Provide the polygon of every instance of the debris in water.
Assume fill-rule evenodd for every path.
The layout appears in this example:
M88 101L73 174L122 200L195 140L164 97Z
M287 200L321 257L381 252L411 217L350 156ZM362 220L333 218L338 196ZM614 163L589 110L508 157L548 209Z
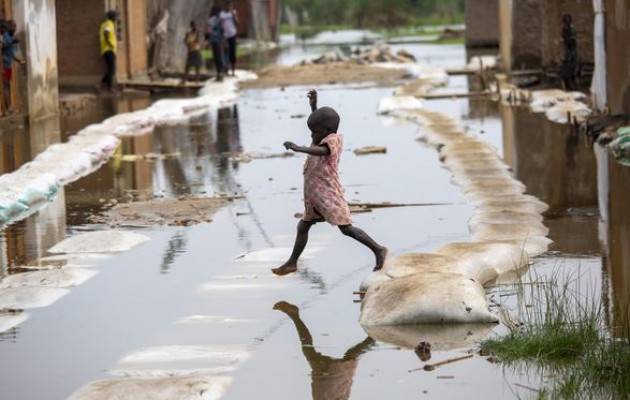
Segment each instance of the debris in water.
M432 364L426 364L422 369L425 371L432 371L441 366L468 359L472 358L474 354L470 354L463 356L449 359L439 362Z
M380 154L386 154L387 152L387 148L383 146L365 146L367 147L362 147L354 150L354 153L357 155Z
M280 153L241 153L231 156L230 159L231 161L235 161L243 163L248 163L254 160L270 159L279 158L288 158L296 156L293 152L282 152Z
M422 341L424 342L421 342L415 347L414 351L421 361L425 362L431 359L431 344L428 342Z
M181 226L188 226L200 223L212 221L212 217L219 209L238 196L224 196L211 198L199 197L185 197L177 199L155 199L147 201L124 203L115 205L114 207L100 215L91 216L91 222L108 224L112 226L151 226L158 225Z

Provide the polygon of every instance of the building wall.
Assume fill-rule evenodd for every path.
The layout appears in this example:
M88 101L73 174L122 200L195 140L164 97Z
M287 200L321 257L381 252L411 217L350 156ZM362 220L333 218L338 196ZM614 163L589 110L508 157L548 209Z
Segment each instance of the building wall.
M93 86L99 84L105 68L100 52L99 35L99 27L105 18L106 9L115 8L120 12L120 22L118 28L117 78L121 80L145 74L147 69L146 26L146 4L144 0L56 0L57 8L57 40L59 44L59 68L60 82L62 86Z
M55 4L54 0L15 0L13 9L14 15L22 41L21 45L27 60L26 67L26 93L23 97L26 101L30 121L38 120L57 116L59 112L57 53Z
M582 63L593 63L593 45L594 17L592 0L557 0L543 2L543 14L544 18L543 31L542 62L546 68L559 66L562 62L564 50L562 40L562 16L565 14L571 14L573 21L573 25L576 31L578 46L578 52L579 58Z
M572 15L578 41L578 50L581 63L593 63L593 31L594 17L591 0L499 0L499 25L500 47L501 56L504 68L508 70L531 69L555 69L561 64L563 56L563 48L561 35L562 27L562 15L568 13Z
M468 47L496 47L499 43L499 0L465 0L466 45Z
M606 42L608 93L608 102L611 113L615 114L620 113L630 114L630 47L627 42L630 38L630 2L622 0L605 0L606 18Z

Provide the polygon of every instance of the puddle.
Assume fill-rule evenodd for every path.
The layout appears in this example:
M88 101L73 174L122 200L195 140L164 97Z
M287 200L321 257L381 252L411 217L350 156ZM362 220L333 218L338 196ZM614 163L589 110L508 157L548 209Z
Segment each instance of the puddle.
M490 399L526 397L532 393L521 387L539 387L537 374L505 369L478 356L431 371L408 372L424 365L411 348L421 340L432 342L432 362L463 356L476 340L505 328L483 327L384 329L366 333L358 323L359 309L352 294L371 270L372 254L326 225L313 227L312 257L305 257L300 273L280 279L266 275L291 245L296 223L294 214L302 211L301 174L304 157L257 159L241 162L231 156L240 150L253 154L281 153L284 140L307 144L309 138L304 119L290 116L308 113L305 87L258 89L244 91L236 106L205 116L189 127L158 128L153 134L124 139L119 154L170 154L174 157L124 161L114 158L96 172L62 189L52 203L36 214L5 229L0 239L0 277L27 265L92 265L99 273L46 307L30 310L28 319L0 336L3 395L10 399L63 398L90 399L98 393L156 393L193 387L231 399L268 398L326 398L331 391L347 398L461 398L463 392ZM377 209L370 213L353 215L354 222L388 245L392 254L433 251L445 244L469 239L468 219L474 212L432 149L416 141L418 127L397 121L388 126L375 114L381 98L391 95L392 88L350 89L339 84L320 87L321 102L338 109L346 141L340 169L348 200L371 203L434 203L443 205ZM578 262L588 265L590 278L608 300L611 321L627 312L619 297L630 292L623 266L627 264L628 220L622 194L613 190L621 179L629 179L626 171L610 169L610 219L621 223L597 225L596 202L556 206L557 212L544 217L557 251L535 262L534 269L545 272L560 264L573 269ZM135 232L152 239L124 253L103 256L94 254L52 256L47 250L67 237L105 228L87 222L88 217L117 203L184 196L212 196L223 193L245 195L220 209L211 222L188 227L144 228ZM540 171L529 167L528 161L547 160L553 165L571 162L519 140L528 131L501 129L512 117L492 103L464 99L427 101L428 108L462 118L465 128L497 147L535 196L570 198L564 175L553 175L553 182L536 192ZM427 64L457 68L467 63L463 46L420 45L401 45ZM150 99L134 97L98 109L98 113L61 122L63 136L109 114L148 106ZM29 159L22 137L15 135L0 142L15 159L3 165L7 172ZM354 149L374 145L387 147L386 155L356 157ZM465 77L452 77L448 90L461 91L473 83ZM598 229L606 230L606 250L597 245ZM282 51L285 63L302 50ZM234 360L221 359L221 349L229 349ZM562 149L575 145L562 136ZM116 371L135 378L122 378L106 371ZM550 185L561 194L544 194ZM294 304L295 308L279 307L278 302ZM577 229L590 239L575 236Z

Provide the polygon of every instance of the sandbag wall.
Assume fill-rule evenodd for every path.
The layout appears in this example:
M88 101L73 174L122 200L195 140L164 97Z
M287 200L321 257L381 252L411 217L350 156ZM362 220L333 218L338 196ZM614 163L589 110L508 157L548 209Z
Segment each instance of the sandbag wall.
M431 253L416 253L404 254L388 260L383 270L370 274L362 284L365 293L362 304L360 322L365 326L432 323L489 323L498 321L498 317L489 311L484 286L505 274L519 275L528 267L530 258L544 253L552 241L547 238L548 230L543 224L542 213L549 207L536 198L525 193L526 187L512 176L509 168L491 145L466 132L458 121L445 114L427 110L413 97L400 96L382 100L381 112L416 122L423 127L423 141L437 148L444 165L452 174L453 182L462 188L466 198L474 204L475 211L469 223L472 236L470 242L452 243L442 247Z
M110 158L120 143L120 137L151 132L156 125L173 125L186 123L191 119L236 100L237 82L256 78L255 74L237 70L237 78L227 79L220 83L207 83L198 97L189 99L169 99L157 101L149 108L135 112L116 115L98 124L90 125L80 131L67 142L53 145L14 172L0 176L0 225L4 225L13 221L24 218L37 210L54 196L60 187L74 181L95 171Z

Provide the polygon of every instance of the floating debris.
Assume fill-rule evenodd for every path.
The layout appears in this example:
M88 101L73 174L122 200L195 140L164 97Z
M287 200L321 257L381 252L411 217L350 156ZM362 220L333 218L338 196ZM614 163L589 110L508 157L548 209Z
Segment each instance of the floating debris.
M358 148L354 150L354 154L357 155L380 154L386 154L387 152L387 148L383 146L367 146L359 148Z

